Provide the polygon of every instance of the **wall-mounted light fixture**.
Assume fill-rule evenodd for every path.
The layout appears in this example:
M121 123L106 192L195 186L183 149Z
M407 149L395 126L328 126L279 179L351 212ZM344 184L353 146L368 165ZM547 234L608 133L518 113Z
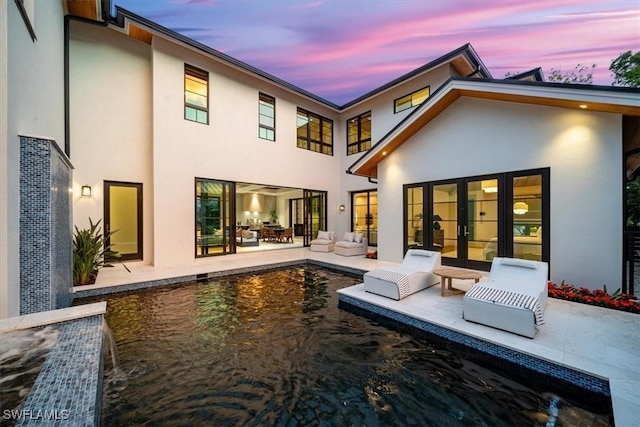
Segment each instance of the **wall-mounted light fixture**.
M344 212L346 208L345 209L345 205L341 204L340 206L339 204L339 210L340 212Z
M518 215L522 215L527 213L528 211L528 204L524 202L515 202L513 206L513 210L514 214Z
M91 197L92 195L92 190L91 186L87 185L83 185L81 188L81 196L84 197Z

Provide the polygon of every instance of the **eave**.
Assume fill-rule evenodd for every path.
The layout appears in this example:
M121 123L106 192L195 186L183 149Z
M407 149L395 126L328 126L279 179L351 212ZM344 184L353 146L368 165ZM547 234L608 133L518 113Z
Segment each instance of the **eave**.
M377 178L377 167L379 163L461 97L467 97L571 109L601 112L631 116L640 116L640 89L584 85L576 85L506 80L492 80L451 78L436 91L420 106L409 115L378 142L364 155L347 169L347 173L373 178Z

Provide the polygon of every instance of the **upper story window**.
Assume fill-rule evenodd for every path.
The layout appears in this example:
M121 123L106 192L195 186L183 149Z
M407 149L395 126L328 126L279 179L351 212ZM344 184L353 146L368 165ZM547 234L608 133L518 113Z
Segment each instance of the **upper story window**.
M333 155L333 121L302 109L298 108L297 113L297 147L317 152L328 155Z
M350 119L347 122L347 155L353 154L366 151L371 147L371 113L370 111Z
M426 88L421 89L397 99L394 102L394 113L398 113L405 110L412 108L419 105L429 97L430 91L429 87L424 87Z
M259 93L259 137L266 140L275 141L275 98L265 94Z
M209 75L207 71L201 70L192 66L185 64L185 119L199 123L208 124L208 81Z

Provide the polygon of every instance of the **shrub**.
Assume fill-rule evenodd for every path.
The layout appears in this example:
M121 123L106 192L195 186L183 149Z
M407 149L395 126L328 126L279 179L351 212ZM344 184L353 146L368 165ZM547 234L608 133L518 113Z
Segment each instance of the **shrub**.
M73 281L74 285L85 285L94 282L98 269L105 267L114 267L109 261L121 257L116 251L111 251L110 246L106 246L106 240L110 237L112 233L107 233L103 235L100 225L101 220L94 224L89 217L90 228L80 230L76 225L75 229L73 247Z
M566 284L563 281L559 286L552 282L548 282L548 294L550 297L587 304L640 314L640 306L633 295L620 293L620 289L616 290L613 294L609 294L605 285L602 290L592 290L582 287L578 288L572 285Z

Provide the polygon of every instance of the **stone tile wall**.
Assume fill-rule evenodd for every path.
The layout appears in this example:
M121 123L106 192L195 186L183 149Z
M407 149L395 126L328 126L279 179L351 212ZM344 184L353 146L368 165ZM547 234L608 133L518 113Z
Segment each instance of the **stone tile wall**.
M72 303L72 245L71 222L71 165L65 155L59 149L55 141L41 138L21 136L20 155L20 315L66 307Z

